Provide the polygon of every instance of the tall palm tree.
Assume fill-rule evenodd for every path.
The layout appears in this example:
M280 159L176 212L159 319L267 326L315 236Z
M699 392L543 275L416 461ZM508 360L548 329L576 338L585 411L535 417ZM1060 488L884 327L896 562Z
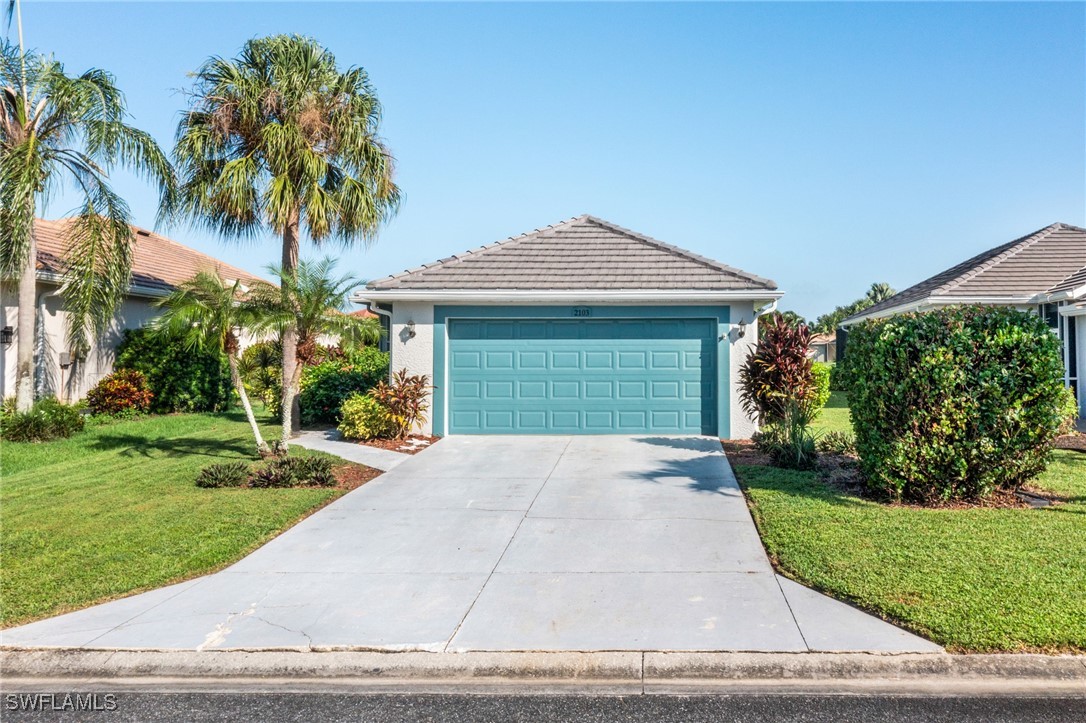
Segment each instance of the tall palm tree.
M880 282L878 283L873 283L865 295L865 299L871 302L871 304L875 304L890 298L896 294L895 290L887 283Z
M268 269L280 282L280 286L258 282L251 289L246 303L254 319L252 328L258 332L273 332L282 335L286 328L297 330L299 363L294 370L295 377L288 381L295 386L299 384L302 365L314 360L319 339L323 337L337 337L341 348L348 351L377 343L383 332L380 324L376 319L353 316L340 310L348 304L350 291L362 282L350 275L334 276L336 259L327 257L317 261L300 260L293 274L286 274L280 267L272 266Z
M380 105L365 70L356 66L340 72L334 56L312 39L288 34L249 40L235 59L212 57L196 72L188 109L178 126L174 154L181 180L178 204L166 213L183 216L231 238L253 237L266 227L282 237L281 278L291 279L298 265L302 230L315 242L372 243L380 226L396 211L401 193L393 180L393 157L379 135ZM285 443L299 422L296 406L298 330L289 324L283 331L283 438ZM281 287L286 301L287 283Z
M252 430L258 451L262 456L269 451L263 439L239 371L238 359L240 350L239 333L253 324L254 319L250 307L242 302L243 289L240 280L228 285L216 272L200 271L190 279L178 285L173 292L156 303L164 312L155 322L155 328L162 333L178 336L190 349L205 349L226 355L233 385L238 394Z
M16 393L18 409L25 410L33 403L36 255L33 226L40 204L66 184L82 195L78 211L66 229L68 244L62 293L68 318L68 345L78 354L88 349L88 330L101 334L106 328L129 286L134 238L128 205L110 188L107 172L112 165L135 170L159 185L163 203L170 203L175 180L168 158L148 134L128 125L125 100L110 74L95 68L75 77L66 74L62 64L44 56L23 52L5 40L0 50L0 270L4 278L18 282L18 331Z

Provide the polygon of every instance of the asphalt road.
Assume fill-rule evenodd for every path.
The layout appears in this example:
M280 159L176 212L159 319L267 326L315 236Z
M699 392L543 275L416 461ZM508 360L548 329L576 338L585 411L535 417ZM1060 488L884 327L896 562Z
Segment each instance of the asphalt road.
M454 723L485 721L523 721L527 722L568 721L591 723L609 721L667 723L727 722L758 723L765 720L777 723L912 721L927 723L993 723L1005 721L1048 723L1074 723L1086 720L1086 698L930 697L753 695L721 696L629 696L409 695L306 693L119 693L112 699L116 710L95 712L51 711L13 711L7 695L0 703L0 714L5 722L55 720L68 721L277 721L363 721L377 723L397 721L438 721ZM96 702L104 706L103 693Z

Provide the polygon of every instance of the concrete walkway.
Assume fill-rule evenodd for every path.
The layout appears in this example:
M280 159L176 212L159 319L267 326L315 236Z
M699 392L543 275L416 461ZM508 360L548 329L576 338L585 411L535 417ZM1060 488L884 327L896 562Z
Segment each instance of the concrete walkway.
M715 439L695 437L450 437L313 515L224 572L3 632L2 643L11 646L190 649L347 648L437 651L831 651L938 652L938 646L773 574L731 469Z
M412 456L404 453L372 447L344 440L338 430L304 431L291 440L290 444L335 455L343 459L387 472Z

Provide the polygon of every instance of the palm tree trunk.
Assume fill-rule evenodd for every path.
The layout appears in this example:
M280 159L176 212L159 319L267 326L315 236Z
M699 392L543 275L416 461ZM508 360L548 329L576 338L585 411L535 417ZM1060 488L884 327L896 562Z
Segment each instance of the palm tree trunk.
M34 399L34 359L36 328L35 320L36 302L36 247L33 231L31 234L27 259L18 284L17 333L18 331L16 375L16 409L21 412L27 411L32 407Z
M282 387L281 406L282 428L281 440L285 450L292 434L300 430L300 407L296 391L298 372L297 353L298 335L296 325L292 323L283 331L281 343L282 349ZM293 276L298 264L300 244L299 233L299 214L296 210L293 217L283 232L282 270L283 276Z
M269 451L267 445L263 439L257 423L246 391L238 367L237 355L231 352L228 356L228 362L232 381L239 395L244 410L253 432L259 454L263 455Z

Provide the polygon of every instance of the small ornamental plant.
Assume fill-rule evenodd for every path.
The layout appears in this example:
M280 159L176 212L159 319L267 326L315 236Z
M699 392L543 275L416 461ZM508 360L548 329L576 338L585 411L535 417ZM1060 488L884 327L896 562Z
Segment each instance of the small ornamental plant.
M119 369L98 382L87 394L88 409L94 414L113 416L126 416L149 411L153 398L153 394L148 387L144 373L131 369Z
M829 394L824 394L812 368L813 362L807 355L812 333L805 324L793 325L779 317L768 319L755 349L747 358L739 372L740 400L746 412L763 424L783 421L792 401L806 406L812 414L824 404Z

